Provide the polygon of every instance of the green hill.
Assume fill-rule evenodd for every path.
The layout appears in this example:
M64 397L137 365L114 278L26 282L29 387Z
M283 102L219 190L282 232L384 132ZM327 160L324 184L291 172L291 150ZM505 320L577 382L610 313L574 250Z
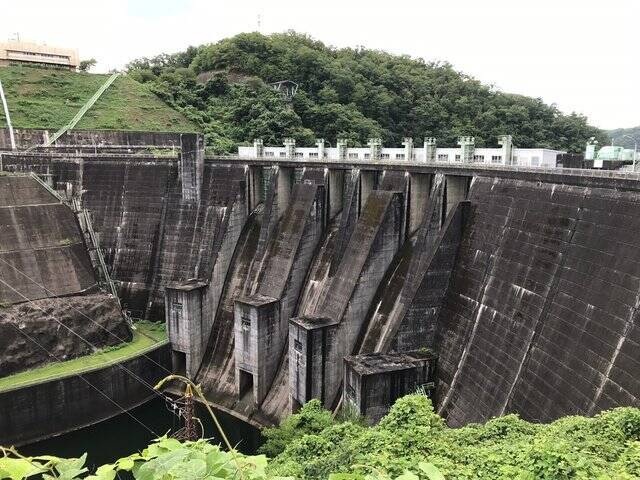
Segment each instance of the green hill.
M640 145L640 126L636 126L638 127L615 129L607 132L611 139L615 141L615 145L622 146L626 148L633 149L636 142Z
M0 67L0 80L4 87L14 128L42 128L57 129L68 123L85 103L100 87L110 75L104 75L25 67ZM180 113L163 102L144 85L127 76L120 76L78 123L76 129L107 129L153 131L197 131L197 127ZM0 108L0 126L6 126L6 120Z
M178 54L139 59L128 65L129 75L148 85L163 99L197 123L206 136L208 145L219 151L232 152L238 144L260 137L268 144L278 144L286 137L293 137L301 145L313 145L315 136L323 138L333 145L338 137L350 139L353 145L366 145L368 137L380 137L386 145L400 146L403 137L413 137L419 144L425 136L436 136L440 145L455 146L458 136L474 135L477 147L496 145L498 135L511 134L518 147L547 147L582 152L588 139L593 136L605 143L607 139L605 132L589 125L582 114L563 114L553 105L547 105L540 99L502 92L454 69L447 63L434 62L362 48L333 48L302 34L289 32L266 36L256 33L240 34L213 44L191 47ZM290 102L269 84L282 80L292 80L300 86Z

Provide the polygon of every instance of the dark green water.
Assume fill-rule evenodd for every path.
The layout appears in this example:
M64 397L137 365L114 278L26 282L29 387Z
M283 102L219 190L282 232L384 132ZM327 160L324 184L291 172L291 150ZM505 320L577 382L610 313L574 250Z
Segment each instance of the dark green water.
M21 447L18 451L27 455L37 455L46 454L64 457L80 457L84 452L88 454L87 464L91 469L141 450L155 437L125 413L90 427ZM239 451L248 454L253 454L261 444L262 440L258 429L223 412L215 411L231 444L236 445ZM177 430L182 426L176 417L168 410L163 400L155 399L131 411L134 416L152 430L160 435ZM203 407L197 406L196 415L203 423L205 430L205 437L216 443L223 443L207 411Z

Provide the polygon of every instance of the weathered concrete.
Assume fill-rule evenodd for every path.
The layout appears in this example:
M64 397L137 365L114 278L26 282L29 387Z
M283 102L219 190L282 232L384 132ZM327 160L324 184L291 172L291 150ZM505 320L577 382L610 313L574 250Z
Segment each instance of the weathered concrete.
M105 155L64 155L20 154L11 158L15 168L49 172L54 187L71 184L75 193L83 192L81 204L92 213L94 228L98 234L106 259L125 305L137 317L160 319L164 316L163 290L166 285L191 278L210 279L219 259L218 253L225 243L228 229L234 226L231 234L237 237L246 217L244 194L245 174L243 167L203 165L201 195L193 194L193 187L183 188L183 178L197 183L197 164L187 176L178 158ZM224 268L220 269L216 276L224 275Z
M440 230L440 220L443 186L441 177L436 179L423 222L415 237L407 241L391 265L372 303L368 315L367 330L363 331L357 349L361 353L414 350L425 347L434 348L434 334L442 301L446 292L460 242L468 204L464 202L459 204L454 214L450 215L445 225Z
M534 421L577 412L593 413L606 406L637 403L636 362L630 347L635 345L635 297L640 289L635 279L636 243L630 232L638 219L639 175L605 172L492 167L476 165L428 165L411 162L305 161L290 159L206 159L199 202L186 199L179 158L20 155L3 156L13 165L48 172L54 185L67 182L87 189L84 199L109 246L108 259L129 302L149 317L161 309L163 286L195 279L212 285L214 275L220 292L202 304L202 319L212 323L201 368L197 375L210 399L240 416L264 424L275 423L290 410L289 393L298 403L316 396L332 407L339 400L342 380L341 357L361 352L402 352L424 346L435 346L441 362L437 402L451 424L460 424L515 410ZM233 301L255 294L276 298L291 311L278 318L296 317L294 342L276 344L288 355L270 355L270 385L239 399L234 356ZM318 199L328 206L315 225L322 229L302 258L292 253L298 240L292 236L272 252L286 219L304 180L325 187ZM368 200L397 194L397 238L393 246L361 267L361 258L374 251L359 225L366 222ZM144 190L138 199L130 192Z
M223 293L214 320L210 336L206 339L208 343L201 367L196 376L196 380L202 384L208 398L214 399L217 404L230 411L242 409L238 406L237 395L235 361L234 314L235 300L243 295L245 286L249 281L250 266L256 252L261 225L261 209L259 208L250 215L239 239L224 286ZM244 415L248 418L254 405L245 408Z
M54 296L76 294L95 287L96 282L92 265L76 218L72 211L47 191L32 178L20 176L1 176L0 182L0 304L6 305Z
M0 392L0 444L18 446L71 431L100 422L121 413L121 408L130 409L150 399L154 394L152 390L136 379L133 374L150 385L155 385L165 374L161 367L170 368L169 345L164 345L145 354L120 364L97 369L84 374L65 377L14 390Z
M75 148L79 146L96 147L114 146L129 147L143 146L166 147L179 147L182 133L166 132L150 132L106 130L73 130L62 135L56 142L55 146L70 146ZM45 143L57 131L46 129L14 129L17 148L27 148ZM0 128L0 150L11 150L8 128Z
M260 263L253 295L237 301L235 322L236 356L236 384L240 385L239 379L246 374L252 375L255 403L260 404L264 399L273 381L285 350L289 318L294 314L304 279L324 226L324 189L312 183L295 184L288 205ZM243 395L244 389L238 388L238 393ZM282 198L280 189L277 197Z
M82 356L93 352L92 346L101 347L110 346L131 340L132 336L128 326L122 316L117 301L109 295L100 293L90 295L59 298L47 298L27 303L22 303L0 309L0 377L41 366L53 360L47 352L51 352L58 358L66 360Z
M301 405L311 398L320 398L327 406L333 406L337 401L343 375L342 368L342 358L352 352L365 320L368 307L388 266L399 247L401 239L402 211L402 194L384 191L374 191L369 194L369 198L340 263L323 299L312 318L293 319L289 329L290 386L292 398ZM300 354L308 356L302 363L297 358ZM320 369L311 379L307 372ZM300 385L306 385L305 391L300 392Z
M43 346L60 358L75 358L90 352L94 349L131 340L131 333L122 315L116 298L99 292L96 276L78 221L73 211L33 178L25 176L6 175L0 177L0 377L42 365L51 361L50 356L42 350ZM40 346L25 336L31 336Z
M174 372L192 378L199 367L202 357L202 338L207 335L206 329L207 319L204 310L204 293L207 287L207 283L195 279L168 285L165 290L165 306L167 331L172 347L172 364Z
M367 423L374 424L384 417L397 399L405 395L415 392L418 388L429 389L435 380L436 358L434 354L427 351L414 351L416 352L381 354L366 354L345 357L344 362L345 407L353 410L366 419Z
M440 357L438 380L439 411L455 426L516 411L527 420L548 421L567 414L589 414L617 405L640 405L640 387L637 374L640 365L636 353L640 339L637 324L637 297L640 290L640 246L635 232L640 225L640 199L635 192L499 179L475 178L469 197L474 206L463 239L450 290L445 299L438 331L437 349Z

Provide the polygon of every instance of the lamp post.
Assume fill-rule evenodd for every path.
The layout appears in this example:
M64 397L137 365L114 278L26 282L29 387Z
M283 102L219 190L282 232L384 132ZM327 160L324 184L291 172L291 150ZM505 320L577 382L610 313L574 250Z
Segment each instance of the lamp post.
M634 137L631 136L627 134L624 134L619 136L612 139L612 146L614 145L614 141L618 139L626 137L634 141L634 145L633 164L633 170L635 173L636 167L637 152L638 144L638 140Z

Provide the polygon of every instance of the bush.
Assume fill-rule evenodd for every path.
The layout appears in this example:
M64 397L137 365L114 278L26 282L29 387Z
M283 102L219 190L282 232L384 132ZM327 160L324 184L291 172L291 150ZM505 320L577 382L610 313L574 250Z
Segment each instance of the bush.
M332 473L340 473L331 478L372 480L389 478L418 479L432 478L418 466L426 462L448 479L519 479L523 480L552 479L622 479L640 478L640 444L639 440L640 408L618 408L590 418L577 416L565 417L547 425L533 424L511 415L493 419L482 425L474 424L455 429L448 428L434 411L430 400L422 395L409 395L398 400L377 426L367 427L350 423L329 426L313 435L289 436L293 440L270 462L267 472L302 479L326 479ZM319 405L313 405L314 415L319 415Z
M298 413L289 416L281 423L279 427L267 428L262 431L263 436L266 440L264 444L260 447L260 452L270 457L274 457L284 451L287 445L291 444L296 440L308 434L318 434L334 423L330 412L322 408L320 401L314 399L304 405Z

